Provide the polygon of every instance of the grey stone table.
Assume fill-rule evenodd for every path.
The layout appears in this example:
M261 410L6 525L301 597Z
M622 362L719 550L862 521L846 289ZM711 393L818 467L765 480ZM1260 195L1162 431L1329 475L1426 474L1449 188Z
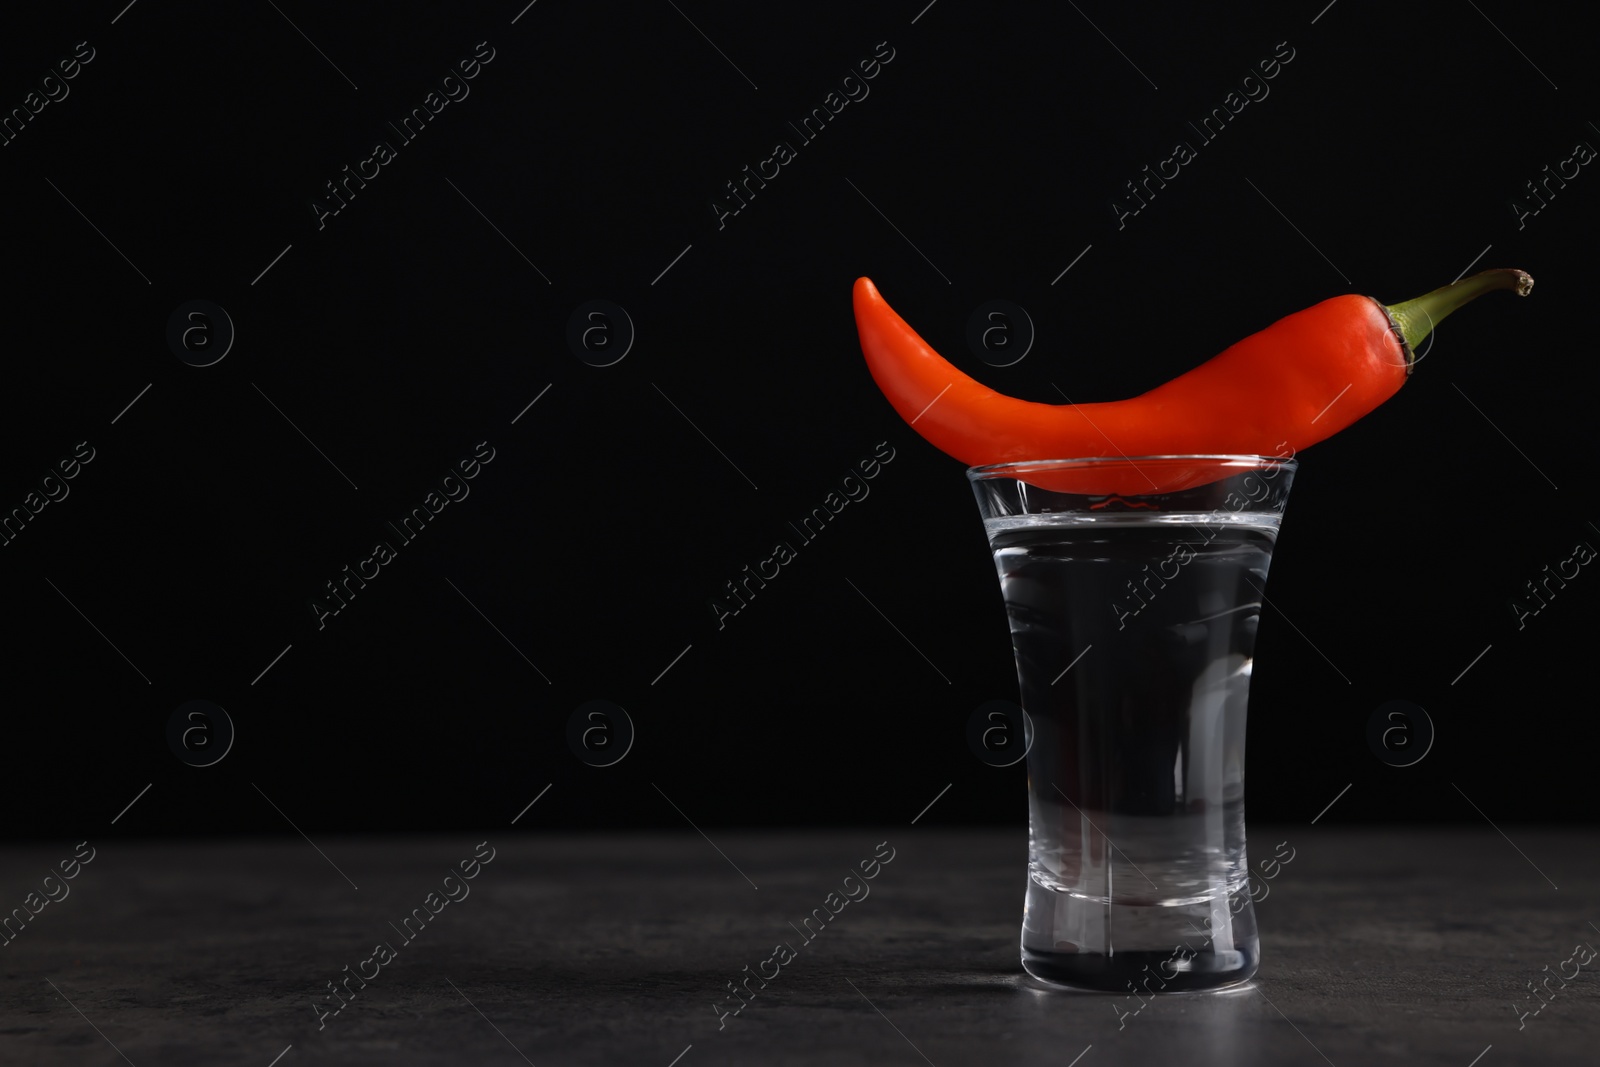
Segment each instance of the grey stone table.
M0 907L15 909L0 951L0 1064L249 1067L325 1065L628 1065L795 1064L952 1065L1256 1064L1593 1065L1600 1062L1600 959L1534 1002L1527 985L1561 970L1579 941L1600 946L1600 833L1591 829L1373 829L1250 826L1257 853L1284 839L1295 851L1258 907L1264 950L1258 980L1233 992L1155 998L1131 1016L1136 1000L1044 989L1022 974L1017 958L1027 838L1022 830L948 831L925 825L802 833L696 832L604 836L485 832L449 838L377 838L188 843L89 841L75 867L72 847L8 846L0 874ZM807 944L796 928L861 861L893 851L864 898L850 902ZM780 941L797 951L737 1016L718 1017L729 983L764 965ZM75 878L46 878L65 861Z

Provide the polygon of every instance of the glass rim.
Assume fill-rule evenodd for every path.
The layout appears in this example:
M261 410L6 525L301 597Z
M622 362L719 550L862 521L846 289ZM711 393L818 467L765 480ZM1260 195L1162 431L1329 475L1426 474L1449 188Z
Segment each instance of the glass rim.
M1008 476L1014 472L1033 472L1077 467L1087 468L1123 465L1136 469L1139 463L1199 462L1250 468L1278 467L1296 471L1299 463L1295 457L1266 456L1247 454L1165 454L1159 455L1023 460L969 467L966 475L973 480Z

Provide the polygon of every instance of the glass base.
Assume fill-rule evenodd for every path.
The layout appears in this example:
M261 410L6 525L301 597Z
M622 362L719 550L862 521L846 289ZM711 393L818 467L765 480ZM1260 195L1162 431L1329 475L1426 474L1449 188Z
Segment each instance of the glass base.
M1023 948L1021 960L1024 970L1039 981L1066 988L1123 994L1202 992L1223 989L1242 984L1254 976L1259 966L1259 947L1253 938L1251 944L1226 953L1201 953L1186 961L1175 961L1171 951L1130 951L1108 956L1095 953L1042 953ZM1173 970L1181 962L1191 966L1186 970Z
M1116 903L1053 890L1029 879L1020 959L1026 972L1043 983L1077 989L1147 997L1157 994L1219 990L1244 984L1257 973L1261 956L1252 898L1245 884L1214 899L1192 903L1161 905Z

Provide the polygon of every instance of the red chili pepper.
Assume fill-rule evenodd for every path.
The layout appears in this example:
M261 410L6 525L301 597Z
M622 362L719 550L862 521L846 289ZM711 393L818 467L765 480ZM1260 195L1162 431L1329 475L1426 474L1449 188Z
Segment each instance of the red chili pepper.
M1483 293L1504 288L1526 296L1534 280L1522 271L1492 269L1392 307L1358 294L1335 297L1287 317L1232 346L1205 363L1138 397L1115 402L1058 405L1026 401L999 394L964 374L933 350L884 300L868 277L854 283L854 307L862 348L875 381L897 411L929 442L970 467L1031 460L1113 457L1252 455L1290 455L1349 426L1393 395L1411 374L1414 347L1449 313ZM1154 481L1143 479L1107 492L1151 492Z

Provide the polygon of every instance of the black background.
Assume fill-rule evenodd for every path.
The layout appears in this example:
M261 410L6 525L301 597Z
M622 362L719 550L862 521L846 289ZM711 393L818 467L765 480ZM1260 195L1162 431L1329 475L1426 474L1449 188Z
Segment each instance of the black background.
M1527 580L1600 538L1594 476L1593 246L1600 182L1586 167L1520 227L1512 199L1581 141L1599 145L1591 43L1561 5L1248 5L819 4L768 10L738 4L404 3L353 9L118 0L57 10L0 38L0 106L11 109L84 39L96 56L0 153L7 216L2 508L18 506L57 459L86 439L96 458L4 549L7 835L80 837L113 818L132 835L370 832L504 825L540 795L521 828L847 824L911 819L938 794L928 822L1017 824L1025 818L1024 769L984 766L964 739L973 708L1018 694L999 587L962 467L917 438L875 390L856 343L850 284L866 274L939 351L994 388L1032 400L1113 400L1150 389L1284 315L1346 291L1398 302L1486 266L1520 266L1539 280L1526 302L1497 293L1448 322L1403 392L1350 430L1304 453L1275 558L1251 698L1248 795L1251 819L1334 821L1593 819L1590 660L1600 580L1586 569L1520 631L1509 602ZM882 441L896 457L825 532L720 631L709 601ZM321 630L308 603L482 440L496 455L455 502ZM320 229L311 203L483 40L495 51L469 89ZM720 229L710 202L882 42L894 56L814 142ZM1026 307L1038 338L1020 364L989 368L965 348L968 314L994 297ZM218 765L185 767L166 746L168 715L197 697L226 707L238 739ZM580 361L564 339L572 310L594 298L624 306L638 333L626 359L603 369ZM624 706L638 733L622 763L586 767L564 740L569 714L595 698ZM1367 746L1368 715L1395 698L1427 708L1438 735L1422 763L1392 769ZM168 317L195 298L224 306L238 333L225 360L195 369L167 347ZM1282 42L1294 56L1210 145L1189 130ZM1199 156L1120 229L1112 201L1184 139Z

